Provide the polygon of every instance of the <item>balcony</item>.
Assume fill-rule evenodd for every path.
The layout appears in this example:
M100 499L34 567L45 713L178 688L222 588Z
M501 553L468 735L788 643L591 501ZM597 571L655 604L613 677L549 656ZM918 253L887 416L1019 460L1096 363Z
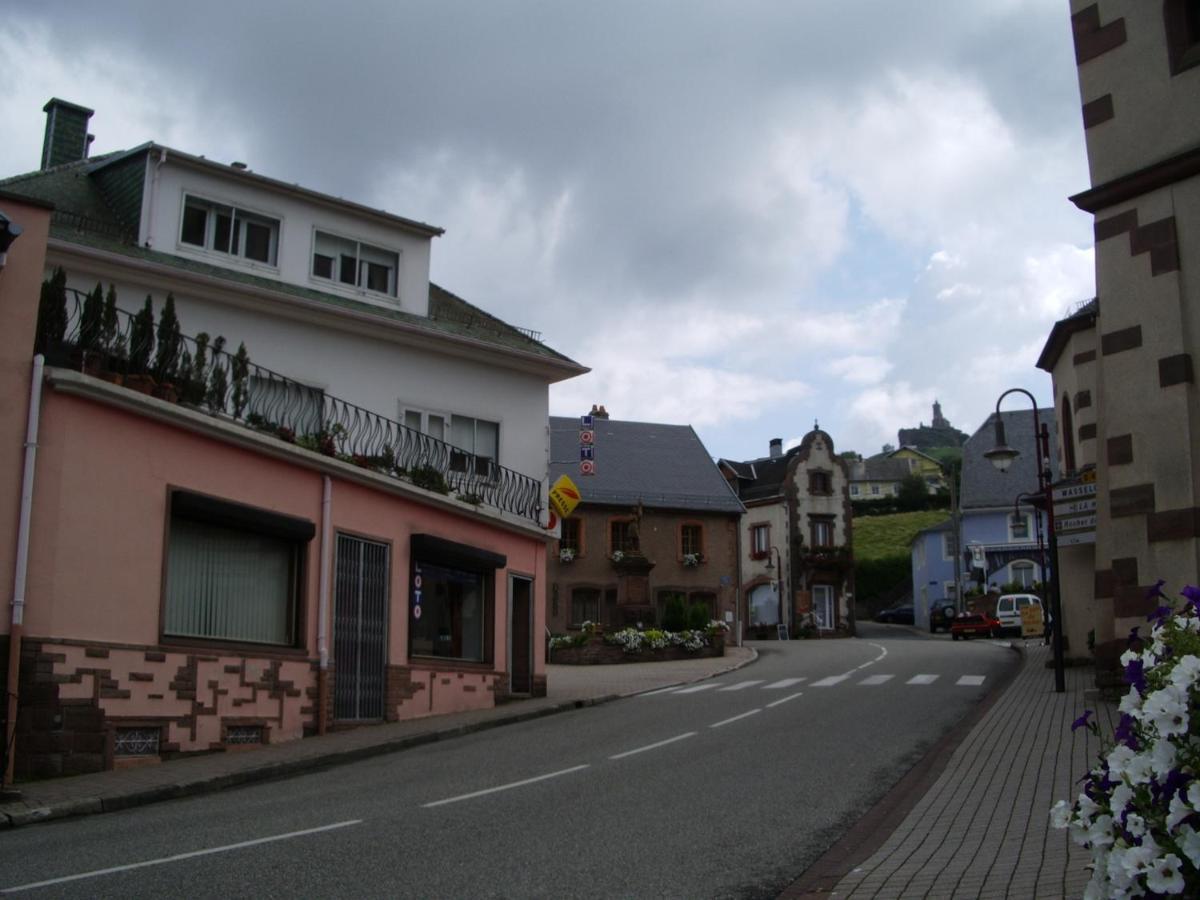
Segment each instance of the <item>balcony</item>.
M182 335L170 296L156 323L149 302L136 315L116 307L115 292L85 294L66 287L61 271L43 285L34 351L44 354L48 365L73 369L124 387L183 405L223 421L265 433L281 441L474 505L488 507L539 523L542 510L541 482L351 403L257 365L250 360L243 344L230 354L223 337Z

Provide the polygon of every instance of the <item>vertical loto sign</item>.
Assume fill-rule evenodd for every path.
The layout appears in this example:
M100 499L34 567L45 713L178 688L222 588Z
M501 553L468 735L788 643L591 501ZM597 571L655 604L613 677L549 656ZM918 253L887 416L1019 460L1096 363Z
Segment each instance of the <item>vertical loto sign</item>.
M594 420L593 415L585 415L580 417L580 475L585 476L592 476L595 472L595 460L594 445L595 441Z

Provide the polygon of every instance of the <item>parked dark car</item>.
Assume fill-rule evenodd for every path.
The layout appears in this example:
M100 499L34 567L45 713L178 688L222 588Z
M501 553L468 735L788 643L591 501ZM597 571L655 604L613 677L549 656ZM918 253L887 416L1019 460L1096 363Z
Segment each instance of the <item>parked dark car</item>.
M966 639L973 637L998 637L1001 632L1001 624L999 620L989 615L977 614L965 614L954 619L951 625L951 635L953 640Z
M940 628L950 632L952 623L957 615L957 610L954 604L948 601L936 601L930 609L929 620L930 633L936 633Z
M875 615L875 621L887 623L906 624L912 625L914 622L914 610L912 604L902 604L881 611Z

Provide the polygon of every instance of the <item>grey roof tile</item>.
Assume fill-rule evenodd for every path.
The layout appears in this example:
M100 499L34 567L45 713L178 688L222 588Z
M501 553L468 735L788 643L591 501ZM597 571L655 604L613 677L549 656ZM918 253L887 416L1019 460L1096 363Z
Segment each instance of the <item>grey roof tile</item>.
M550 476L552 481L566 473L580 489L584 502L632 506L641 501L646 507L740 514L744 509L691 426L636 422L596 418L594 422L596 475L580 476L580 420L573 417L550 417L551 442Z
M961 486L961 505L963 509L1011 506L1019 493L1033 493L1038 490L1037 453L1034 438L1034 418L1031 409L1002 412L1007 444L1021 452L1006 472L1000 472L983 454L995 445L994 424L996 414L992 413L967 441L963 448L963 464ZM1051 455L1052 477L1058 478L1057 465L1053 450L1056 422L1053 409L1038 409L1041 423L1046 424L1051 436Z

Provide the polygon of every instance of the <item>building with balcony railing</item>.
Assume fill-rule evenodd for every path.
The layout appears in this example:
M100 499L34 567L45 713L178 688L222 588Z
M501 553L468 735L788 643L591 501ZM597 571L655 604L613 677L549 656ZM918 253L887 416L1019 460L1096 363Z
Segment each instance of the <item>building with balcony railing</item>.
M0 494L0 579L20 584L3 625L3 668L18 776L92 770L246 743L273 743L347 724L386 721L493 704L497 696L544 693L546 527L548 385L587 370L544 345L536 332L510 326L428 280L433 227L154 144L88 159L88 110L55 99L50 104L42 169L0 181L0 213L24 227L0 272L3 469L14 483Z

